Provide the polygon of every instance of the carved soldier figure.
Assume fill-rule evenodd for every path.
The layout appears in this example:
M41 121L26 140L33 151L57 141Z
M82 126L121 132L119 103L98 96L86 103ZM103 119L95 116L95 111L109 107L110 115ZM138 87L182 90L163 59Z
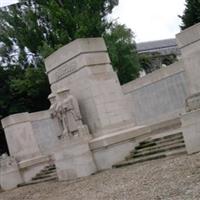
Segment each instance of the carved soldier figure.
M50 108L49 108L51 116L53 119L57 119L58 121L59 126L60 126L61 131L57 136L59 137L57 138L61 138L63 134L64 129L63 124L61 113L62 112L58 112L57 109L59 103L57 103L56 99L56 95L51 93L48 97L49 100L51 104Z
M49 100L51 104L50 109L49 107L50 113L52 118L55 118L57 114L56 111L56 97L52 92L48 97Z
M62 112L62 116L64 127L64 132L67 133L68 133L73 136L78 134L78 127L83 124L82 123L81 119L82 119L80 112L79 106L77 101L75 97L70 94L70 90L69 89L65 89L63 90L58 92L58 94L61 100L61 105L57 107L57 110Z

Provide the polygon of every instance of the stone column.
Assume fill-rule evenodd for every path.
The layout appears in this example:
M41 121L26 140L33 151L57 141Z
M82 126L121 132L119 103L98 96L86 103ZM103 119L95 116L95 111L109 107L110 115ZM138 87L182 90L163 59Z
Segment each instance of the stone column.
M188 86L189 91L189 95L186 101L186 113L182 115L182 125L183 133L188 153L194 153L200 151L200 23L199 23L183 31L177 35L177 43L181 50L182 56L184 63L185 74Z
M61 48L48 57L45 61L46 69L51 87L52 92L55 93L61 88L69 88L71 92L78 100L83 118L83 122L89 126L90 131L93 135L95 137L106 135L114 130L123 129L125 127L134 125L134 121L127 107L125 99L119 81L115 72L113 71L104 40L101 38L92 38L88 39L78 39Z

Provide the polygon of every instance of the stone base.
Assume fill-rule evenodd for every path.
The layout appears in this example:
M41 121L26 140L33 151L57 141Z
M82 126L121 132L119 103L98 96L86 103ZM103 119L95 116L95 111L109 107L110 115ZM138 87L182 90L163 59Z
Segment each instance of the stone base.
M125 129L120 131L114 132L111 134L99 137L94 139L89 142L90 148L93 154L94 159L98 170L102 170L111 168L116 163L121 161L133 150L135 146L137 146L139 142L145 140L145 139L154 137L157 135L163 135L168 134L166 135L174 134L175 131L179 130L180 126L181 126L179 118L175 118L170 120L161 122L156 124L152 124L147 126L139 126Z
M32 178L43 169L50 164L50 158L47 156L40 156L27 160L23 161L19 163L20 172L22 176L25 183L31 181Z
M18 184L24 183L23 182L23 180L20 174L18 166L15 160L8 158L4 160L1 160L0 173L0 184L3 190L8 190L16 188Z
M191 96L186 99L186 112L190 112L196 110L198 110L200 107L200 93L197 93Z
M182 115L181 119L182 125L182 129L185 142L187 151L189 155L190 154L195 153L200 151L200 109L191 112L185 113L187 114Z
M90 137L88 133L84 127L79 133L79 135L70 138L65 138L60 141L60 145L58 146L56 151L54 154L54 159L56 167L56 169L59 181L70 180L76 179L76 178L88 176L96 172L96 166L94 162L93 157L88 144Z

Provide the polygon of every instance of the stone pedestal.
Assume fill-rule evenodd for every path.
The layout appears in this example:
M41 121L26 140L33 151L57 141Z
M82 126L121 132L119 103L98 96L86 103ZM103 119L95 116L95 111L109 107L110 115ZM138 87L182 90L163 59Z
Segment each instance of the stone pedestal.
M182 58L184 62L184 66L185 74L189 90L188 93L190 94L186 100L186 113L182 115L181 119L182 123L182 128L188 154L189 153L194 153L200 151L200 109L200 54L200 23L199 23L183 31L177 35L177 42L181 50Z
M15 158L18 164L20 172L24 182L28 182L39 172L46 166L49 165L50 159L49 154L50 156L58 141L56 137L56 132L59 131L57 125L53 120L49 119L50 115L48 111L42 111L44 112L30 113L23 113L12 115L7 117L2 120L2 124L4 128L6 137L8 144L10 155Z
M16 188L18 184L24 183L23 182L23 180L19 171L19 167L18 167L17 163L14 158L6 157L8 158L1 159L0 162L0 184L3 190L8 190Z
M62 139L59 146L54 154L54 158L58 177L60 181L67 180L72 180L77 178L82 177L88 176L96 172L96 166L94 162L93 157L88 144L89 140L91 139L88 130L86 126L83 126L79 131L79 135L69 138L67 137Z

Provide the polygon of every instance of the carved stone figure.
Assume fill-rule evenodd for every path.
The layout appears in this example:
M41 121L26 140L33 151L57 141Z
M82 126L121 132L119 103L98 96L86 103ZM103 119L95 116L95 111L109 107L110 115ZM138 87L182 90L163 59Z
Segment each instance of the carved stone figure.
M49 100L51 104L50 109L49 107L50 113L52 118L57 120L60 128L61 130L61 132L57 135L59 139L60 138L61 138L63 134L64 129L63 124L62 116L60 112L57 109L57 108L59 105L59 103L57 103L56 96L55 94L50 94L48 97Z
M82 118L80 112L79 106L77 101L75 97L70 94L70 90L69 89L65 89L58 92L58 94L60 99L60 103L61 104L57 105L57 112L61 113L62 119L63 120L64 132L65 135L68 134L71 136L77 135L78 133L78 127L82 125L82 121L81 120Z
M56 117L56 96L55 95L51 93L48 97L49 101L50 101L51 105L49 109L50 111L51 117L54 118Z

